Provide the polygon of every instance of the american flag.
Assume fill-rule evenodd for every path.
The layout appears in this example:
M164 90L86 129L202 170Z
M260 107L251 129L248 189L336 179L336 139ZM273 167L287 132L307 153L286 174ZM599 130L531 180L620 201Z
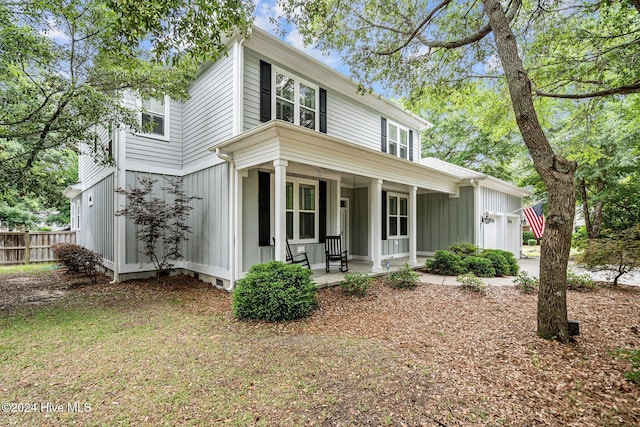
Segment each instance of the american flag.
M525 208L523 211L526 218L536 238L541 238L544 232L545 220L543 210L543 206L542 202L541 202L531 207Z

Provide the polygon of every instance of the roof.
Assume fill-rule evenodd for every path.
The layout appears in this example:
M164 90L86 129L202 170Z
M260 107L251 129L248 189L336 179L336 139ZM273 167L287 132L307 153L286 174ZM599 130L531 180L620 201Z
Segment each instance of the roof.
M482 186L520 197L527 197L533 194L529 191L513 184L489 175L485 174L432 157L421 158L421 164L436 170L455 176L464 181L472 181L480 183Z
M362 94L358 92L358 84L343 74L304 52L290 45L257 26L253 26L248 37L245 42L245 46L268 57L294 69L306 77L321 83L323 87L333 90L355 101L369 106L382 113L389 118L417 129L421 130L434 126L430 122L406 110L394 101L387 99L376 93L368 93Z

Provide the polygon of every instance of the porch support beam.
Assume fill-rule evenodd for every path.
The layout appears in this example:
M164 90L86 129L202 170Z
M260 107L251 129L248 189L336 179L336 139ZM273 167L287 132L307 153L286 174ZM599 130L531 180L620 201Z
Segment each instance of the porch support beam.
M275 170L275 205L274 209L275 227L275 260L284 262L286 258L285 252L286 244L286 170L288 165L288 161L282 159L278 159L273 162Z
M372 268L372 272L383 272L381 260L382 258L381 253L382 225L382 188L383 180L379 179L372 179L370 186L371 213L370 230L370 253L373 264Z
M335 218L334 222L335 228L333 232L334 235L341 235L342 230L341 217L341 179L339 176L336 180L336 192L334 201L335 205L334 218ZM344 241L344 235L342 243L345 244L347 243Z
M417 186L411 186L409 194L409 266L415 266L418 264L417 259Z

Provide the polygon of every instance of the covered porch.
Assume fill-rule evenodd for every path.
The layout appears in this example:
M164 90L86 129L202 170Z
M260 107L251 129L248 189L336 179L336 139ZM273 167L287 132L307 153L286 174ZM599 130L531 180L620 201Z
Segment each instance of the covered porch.
M363 261L353 260L349 261L349 271L345 273L340 272L337 268L333 267L328 274L324 268L318 269L314 269L312 279L319 288L334 286L344 279L345 275L349 273L360 272L375 277L383 276L390 272L396 271L404 265L409 263L409 257L401 257L397 258L388 258L383 260L383 272L372 272L373 263L369 261ZM418 256L416 265L411 267L418 268L424 266L425 262L428 257L422 256ZM387 271L386 264L387 259L389 262L389 268Z
M211 149L230 164L230 198L233 202L230 214L233 237L228 251L233 255L233 279L242 278L253 264L274 260L285 261L287 240L294 255L306 253L312 269L317 270L314 280L321 286L338 282L344 276L324 273L324 240L326 236L341 236L343 250L349 250L350 270L377 274L386 272L386 260L390 261L391 269L407 264L414 266L422 265L425 257L418 257L418 194L437 193L451 197L459 197L459 179L415 162L400 158L279 120L273 120L218 145Z

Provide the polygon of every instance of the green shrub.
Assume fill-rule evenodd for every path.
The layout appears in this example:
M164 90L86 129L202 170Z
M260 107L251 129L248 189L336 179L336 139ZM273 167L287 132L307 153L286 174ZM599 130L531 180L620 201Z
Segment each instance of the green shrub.
M386 281L390 286L397 288L403 288L412 289L416 287L419 281L419 276L409 265L405 263L403 267L396 271L389 273L388 277Z
M580 274L572 269L567 269L567 288L571 290L592 290L597 288L596 284L591 277L587 274Z
M535 239L530 239L527 241L529 246L536 246L537 244L537 240Z
M346 274L343 280L339 282L339 286L342 288L345 293L349 295L360 296L364 296L373 279L373 278L364 273L358 272Z
M538 290L539 281L537 277L529 277L525 271L521 271L515 278L512 282L519 288L521 292L526 293L531 293Z
M71 273L80 273L85 275L90 278L92 282L95 282L98 273L97 268L102 263L102 256L90 250L79 245L68 243L55 243L52 247L54 258L58 261Z
M530 240L535 240L535 234L531 231L524 231L522 234L522 242L524 243L529 241Z
M479 293L486 296L487 287L485 283L475 275L472 273L465 273L467 274L460 275L456 277L456 281L460 282L463 289Z
M485 258L491 261L492 266L495 271L495 276L507 276L511 274L511 267L500 250L488 249L481 252L481 257Z
M453 276L467 272L464 267L463 268L461 257L451 252L442 250L435 251L434 259L430 259L425 262L425 264L427 271L437 274Z
M495 250L495 251L503 256L506 260L509 265L509 274L513 276L517 275L519 273L520 269L518 262L518 261L513 253L509 251L501 250Z
M245 278L238 280L232 295L232 307L234 315L238 318L271 321L283 321L301 318L309 316L317 306L317 288L310 278L313 272L296 264L287 264L277 261L273 261L266 263L253 265Z
M462 260L462 264L466 271L473 273L477 276L482 277L495 277L496 273L495 269L493 268L491 260L482 257L476 256L468 256Z
M571 243L571 247L578 249L583 249L587 246L588 242L588 236L587 231L585 226L581 226L572 234Z
M449 251L463 258L467 256L474 255L478 254L479 248L473 244L468 242L461 242L452 244L449 248Z

